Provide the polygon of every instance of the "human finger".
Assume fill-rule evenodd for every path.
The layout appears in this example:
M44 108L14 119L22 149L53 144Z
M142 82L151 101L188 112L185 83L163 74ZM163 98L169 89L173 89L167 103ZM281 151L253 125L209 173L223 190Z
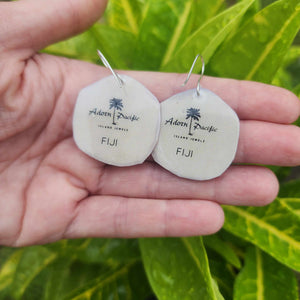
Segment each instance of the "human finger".
M184 179L176 176L153 162L148 161L142 164L123 168L112 166L105 166L84 154L76 147L73 139L68 139L59 145L53 150L46 163L54 169L58 169L65 174L72 174L72 184L77 188L81 188L91 195L118 196L133 198L166 199L200 199L218 202L220 204L243 205L248 205L259 206L268 204L276 197L278 190L278 183L274 174L268 169L258 166L232 166L221 176L212 180L204 181L199 181ZM60 182L54 185L62 184L62 180L55 178Z
M235 161L237 163L247 163L284 166L296 166L300 164L300 128L293 125L285 125L255 121L241 121L240 125L240 136Z
M243 205L260 206L265 205L274 200L278 192L278 183L276 177L269 169L257 166L231 166L225 173L219 177L208 181L197 181L181 178L176 176L152 162L148 162L141 165L125 168L119 168L111 166L107 166L101 177L98 188L98 193L105 195L112 195L139 198L180 199L198 199L215 201L220 204L233 205Z
M68 227L64 234L64 238L99 237L120 237L124 238L147 237L172 236L186 236L205 235L214 233L222 227L224 220L224 215L221 207L217 204L210 201L188 200L166 200L150 199L130 198L106 196L92 196L78 203L76 211L76 216Z
M101 16L105 8L107 0L75 0L63 1L57 0L41 2L36 0L27 0L29 1L5 2L0 2L0 48L7 50L18 49L28 49L36 51L41 49L50 44L67 38L87 29L90 26Z
M256 82L238 80L205 76L201 82L201 86L211 90L224 100L238 115L241 120L257 120L280 123L287 124L294 122L299 117L300 111L300 100L292 93L285 89L269 85ZM195 88L200 75L193 75L185 88L181 86L187 74L139 72L131 72L127 72L145 85L162 101L177 93L181 92L187 89Z
M247 91L251 85L254 91L263 87L271 93L266 93L263 100L265 105L258 109L259 105L259 99L252 99L248 94L247 104L235 104L237 110L240 118L247 118L250 120L241 120L240 124L241 126L239 144L235 160L236 163L248 163L278 165L294 166L300 164L300 131L299 127L289 125L275 124L276 122L283 123L289 123L298 117L300 101L296 96L286 90L271 86L248 82L239 82L235 80L214 78L210 77L207 83L213 87L218 85L227 86L234 86L230 88L233 90L235 85L241 85L240 90L241 95L244 85ZM71 69L75 70L67 73L71 75L66 80L66 90L72 91L73 97L68 96L66 105L73 107L79 89L88 84L109 75L109 71L87 63L83 63L75 61L71 61ZM139 80L151 90L158 98L161 101L177 92L178 74L145 72L125 72ZM229 104L233 106L233 102L244 102L233 91L231 97L227 96ZM223 98L223 89L216 91ZM78 66L81 66L82 72L78 73ZM68 125L71 132L71 120ZM75 76L71 74L79 74L82 76ZM198 79L195 75L192 79ZM262 119L256 122L255 119Z
M230 79L208 77L204 77L202 81L202 86L211 90L218 95L236 111L240 119L245 120L259 120L269 122L288 124L293 122L299 117L300 111L300 101L294 94L287 90L277 87L255 82L241 81ZM193 75L186 87L180 87L185 78L185 74L166 73L156 72L119 71L133 77L144 85L157 97L159 101L163 101L175 94L190 88L194 88L198 79L198 75ZM68 87L68 91L72 90L74 97L74 102L80 89L89 84L110 75L109 70L87 63L73 60L68 62L68 74L66 82ZM68 104L74 105L73 101Z

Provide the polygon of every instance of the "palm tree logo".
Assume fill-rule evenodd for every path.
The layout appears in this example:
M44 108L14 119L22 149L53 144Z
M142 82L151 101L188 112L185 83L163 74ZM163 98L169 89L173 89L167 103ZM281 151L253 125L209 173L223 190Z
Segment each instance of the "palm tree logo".
M186 119L190 119L189 130L189 135L192 135L191 128L192 128L192 124L193 120L199 121L200 115L200 109L193 108L189 108L188 110L187 108L187 112Z
M116 125L115 120L115 114L116 110L122 110L123 106L122 101L121 99L113 98L110 100L110 104L109 109L113 109L113 123L111 124Z

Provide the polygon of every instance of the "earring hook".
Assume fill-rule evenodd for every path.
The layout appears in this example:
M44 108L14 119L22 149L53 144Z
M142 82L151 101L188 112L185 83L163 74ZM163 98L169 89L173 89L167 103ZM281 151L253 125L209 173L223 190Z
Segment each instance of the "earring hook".
M106 68L108 68L112 73L114 77L118 82L121 88L124 84L124 81L122 79L113 69L110 65L109 63L103 54L100 50L97 50L98 55Z
M199 57L201 58L202 63L202 67L200 76L198 80L196 89L197 95L198 97L200 94L200 82L203 76L204 76L205 64L204 60L202 55L198 54L197 55L194 60L189 72L186 79L182 85L183 86L185 86L189 80L195 65Z

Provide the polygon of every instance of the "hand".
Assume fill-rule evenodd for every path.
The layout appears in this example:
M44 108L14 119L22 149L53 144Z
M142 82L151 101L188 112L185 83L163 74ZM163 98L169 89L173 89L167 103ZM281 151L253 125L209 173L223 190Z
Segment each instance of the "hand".
M221 228L224 218L220 204L239 205L266 205L274 199L278 191L278 183L272 172L260 166L239 165L231 166L220 178L202 182L190 181L176 177L151 161L133 167L121 168L105 165L87 156L75 146L72 136L72 114L77 95L81 88L110 74L108 70L88 63L36 53L38 50L53 42L66 38L85 29L98 19L105 6L105 1L89 0L47 1L41 6L40 1L30 0L15 2L0 2L0 192L0 244L16 246L50 242L65 238L94 237L127 237L200 235L213 233ZM235 163L253 164L298 165L300 161L300 128L288 124L297 119L300 111L299 99L286 90L257 83L205 77L201 84L221 96L238 114L241 120L241 132ZM182 90L180 84L184 81L185 75L142 72L125 72L144 84L161 101ZM185 89L194 87L199 76L193 76Z

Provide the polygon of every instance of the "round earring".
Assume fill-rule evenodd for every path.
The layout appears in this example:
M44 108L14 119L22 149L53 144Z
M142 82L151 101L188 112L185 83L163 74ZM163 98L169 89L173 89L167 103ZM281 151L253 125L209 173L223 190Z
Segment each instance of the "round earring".
M152 93L140 83L134 79L128 76L117 74L112 68L102 53L98 49L98 54L106 67L110 69L112 75L94 83L82 89L79 94L76 103L73 118L73 136L76 144L83 152L100 161L111 165L120 166L128 166L143 163L153 150L158 139L160 120L160 106L158 101Z
M174 95L161 103L161 128L158 142L152 155L156 162L166 169L180 177L197 180L208 180L219 176L229 167L233 160L237 149L239 134L239 120L235 112L218 96L209 90L200 87L200 81L203 76L205 65L201 55L202 63L202 71L196 88ZM193 63L184 85L188 82L195 64L200 55L198 54Z

